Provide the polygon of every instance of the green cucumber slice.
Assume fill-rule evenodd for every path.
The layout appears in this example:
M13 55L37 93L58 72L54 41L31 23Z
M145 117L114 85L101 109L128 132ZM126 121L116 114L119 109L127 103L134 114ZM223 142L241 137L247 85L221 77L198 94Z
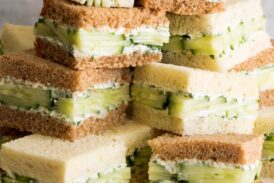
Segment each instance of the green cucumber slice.
M12 178L6 175L2 175L1 179L2 181L2 183L32 183L33 181L33 179L27 177L16 175L15 178Z
M130 99L129 94L129 87L128 85L124 85L116 88L104 89L91 89L87 92L87 96L82 97L78 97L74 99L72 98L59 98L55 103L54 110L57 112L66 116L70 119L74 121L80 118L85 118L86 115L92 115L96 117L106 113L117 108L117 107L123 103L127 103Z
M183 40L184 40L182 36L171 36L169 42L170 43L164 44L163 49L165 51L178 52L182 52L182 50L184 50L183 44Z
M177 174L173 174L167 171L164 167L153 162L150 162L149 167L149 181L170 181L179 182L183 181L193 183L201 183L199 182L208 183L249 183L253 182L255 178L261 169L261 165L256 168L252 170L242 170L238 168L230 169L232 168L219 168L206 166L196 165L192 165L181 163L176 166L181 172Z
M38 36L51 37L55 37L55 33L51 30L49 26L46 24L44 19L39 19L38 22L35 23L34 30L34 34Z
M132 41L135 43L143 44L148 45L159 46L163 46L164 43L168 43L169 41L169 34L158 32L157 30L154 32L140 32L135 36L131 36Z
M263 147L263 157L274 157L274 141L272 141L268 140L264 142Z
M51 92L50 90L46 90L39 88L34 88L21 85L9 84L3 84L1 85L0 86L0 101L4 104L11 105L28 109L31 108L36 108L40 106L46 107L47 108L51 106Z
M168 98L168 95L164 92L158 90L154 88L143 86L133 85L131 91L132 89L132 93L133 101L141 104L146 105L150 107L158 109L162 109L164 108Z

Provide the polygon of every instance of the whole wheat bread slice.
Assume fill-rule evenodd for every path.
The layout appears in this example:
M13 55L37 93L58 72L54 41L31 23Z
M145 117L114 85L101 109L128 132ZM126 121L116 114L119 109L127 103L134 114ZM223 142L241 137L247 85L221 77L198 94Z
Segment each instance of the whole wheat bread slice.
M101 84L110 82L123 84L131 82L131 75L129 69L90 69L82 71L77 71L45 59L40 58L32 54L26 53L19 53L17 54L5 55L0 57L0 77L10 76L18 79L25 80L33 82L38 82L45 85L50 85L51 87L55 87L59 89L65 89L73 91L71 92L80 91L78 92L84 91L89 88L96 84Z
M205 135L189 136L183 136L183 137L167 134L166 134L155 139L149 141L149 145L151 146L153 152L153 156L157 156L164 160L178 160L189 159L208 160L212 160L218 162L240 164L248 164L257 162L261 158L261 154L263 141L263 136L249 135L237 135L233 134L225 135L215 135L209 136Z
M115 127L124 123L126 105L123 105L118 108L108 113L106 117L102 119L96 119L92 117L87 119L78 126L71 124L67 123L62 120L48 116L44 116L38 113L28 112L17 110L12 109L4 106L0 106L0 127L4 127L13 128L17 129L21 131L26 131L39 134L56 137L71 141L75 141L75 140L90 134L101 134Z
M111 28L120 28L133 29L142 26L142 25L157 26L165 24L168 24L168 20L165 16L165 11L160 11L152 10L144 8L132 8L128 9L124 8L107 8L89 7L76 4L68 0L44 0L44 5L41 12L41 16L45 18L53 19L59 23L64 24L78 28L79 27L89 29L97 27L107 26Z
M212 2L205 0L137 0L138 4L139 4L147 8L149 8L159 10L164 10L171 13L182 15L202 15L221 12L224 10L224 5L223 1L216 2Z

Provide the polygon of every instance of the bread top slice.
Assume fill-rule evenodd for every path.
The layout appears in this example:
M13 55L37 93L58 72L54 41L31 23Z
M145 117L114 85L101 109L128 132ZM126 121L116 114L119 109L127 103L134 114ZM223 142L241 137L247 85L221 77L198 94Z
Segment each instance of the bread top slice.
M183 15L203 15L212 13L221 12L224 10L224 4L222 0L215 1L203 0L137 0L138 4L139 4L147 8L149 8L159 10L164 10L171 13Z
M242 97L251 98L253 99L258 98L258 91L257 80L255 76L246 76L242 74L236 73L220 73L197 69L182 66L178 66L169 64L153 63L142 67L135 69L134 83L142 83L147 85L151 85L162 88L163 90L168 91L176 92L181 91L190 93L195 94L213 96Z
M132 155L136 149L139 149L144 147L148 145L147 141L151 139L156 137L159 133L158 131L148 126L138 123L135 121L127 121L125 125L116 128L109 132L110 138L111 138L115 141L117 141L124 142L126 147L128 148L127 151L127 155Z
M233 134L223 135L214 135L180 136L166 134L155 139L149 141L149 145L152 147L153 156L159 157L163 160L169 160L173 161L176 160L195 159L204 161L211 160L215 162L238 164L242 165L255 163L260 160L263 142L263 136L249 135L237 135Z
M73 92L77 91L81 92L97 84L118 83L122 84L131 82L131 75L129 69L90 69L81 71L77 71L61 65L42 58L38 57L31 53L19 53L17 54L12 54L4 55L0 57L0 78L3 77L9 76L20 80L29 81L33 83L38 83L42 84L46 86L54 87L60 89L64 89L69 90Z
M4 24L1 38L5 53L10 53L19 52L32 49L34 48L34 42L33 27L31 26L26 26L10 24Z
M150 26L155 27L164 25L168 25L168 21L166 17L164 11L159 11L142 8L132 8L128 9L122 8L107 8L89 7L76 4L68 0L44 0L44 5L40 15L45 18L52 19L59 23L79 28L79 27L84 28L89 30L90 29L102 27L117 28L133 29L137 28L141 26Z
M0 167L7 172L10 172L36 179L41 182L52 183L80 182L90 177L95 176L99 173L105 172L103 173L111 172L114 168L126 166L126 148L122 142L114 141L108 136L101 136L91 135L74 142L65 141L60 139L35 134L3 144L1 148Z

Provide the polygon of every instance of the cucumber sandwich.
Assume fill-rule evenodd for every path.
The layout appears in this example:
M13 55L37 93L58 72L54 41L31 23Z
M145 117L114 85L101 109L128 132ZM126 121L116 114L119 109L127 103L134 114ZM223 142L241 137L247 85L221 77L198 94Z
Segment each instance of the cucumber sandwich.
M71 141L91 133L101 133L123 122L126 107L130 99L129 92L129 83L132 78L128 69L92 69L81 71L76 71L53 62L35 56L31 54L20 53L18 54L0 56L0 126L2 126L19 129L25 131L63 138Z
M83 5L90 6L100 7L109 8L113 7L120 8L133 8L134 4L134 0L70 0L72 1Z
M200 134L233 133L247 134L252 133L254 122L257 116L258 106L258 101L259 97L256 77L252 76L246 76L236 73L220 73L167 64L157 63L153 63L146 66L136 69L132 89L133 104L134 106L133 114L135 119L141 122L156 128L173 132L179 134L191 135Z
M262 175L263 177L274 178L274 133L270 133L272 134L265 135L265 141L263 147L263 159L262 157L263 162Z
M176 183L180 182L187 183L254 183L255 180L259 178L261 169L261 162L260 162L263 140L263 136L249 135L237 135L233 134L227 135L216 135L210 136L206 135L188 136L177 136L167 134L149 141L153 154L149 166L149 179L151 183Z
M134 66L140 66L146 63L160 61L162 56L161 47L169 41L169 22L165 16L165 12L140 8L132 8L128 9L122 8L100 8L94 7L78 6L68 0L45 0L40 19L35 23L34 32L36 36L36 50L38 55L49 58L56 62L59 62L74 69L99 68L120 68Z
M31 135L20 139L18 136L16 141L6 143L2 145L0 163L1 161L1 179L3 183L9 183L13 182L20 183L32 183L34 182L53 183L127 183L131 182L135 183L145 183L148 178L147 170L151 152L146 141L157 136L156 131L149 127L128 120L125 125L117 127L101 136L91 135L85 137L72 143L58 139L37 135ZM7 132L3 133L1 128L0 133L2 134L2 138L6 138ZM17 162L20 162L18 167Z
M10 24L5 24L4 23L2 32L0 36L0 55L6 53L4 54L19 52L26 51L30 50L34 48L34 44L33 43L35 39L34 34L33 36L33 31L31 26L26 26Z
M231 69L235 66L243 62L265 50L271 47L270 39L265 30L265 19L261 5L261 0L242 0L234 1L226 0L224 2L225 9L224 11L203 15L194 15L176 14L168 13L167 16L170 21L170 29L171 35L169 43L164 45L163 50L164 51L163 62L210 70L215 71L227 71Z
M0 166L3 171L1 177L3 183L9 183L13 182L20 183L37 183L41 182L46 183L99 183L103 182L122 183L129 183L131 176L131 171L126 162L126 148L122 142L114 141L106 135L107 136L100 136L90 135L74 142L65 141L60 139L47 136L43 136L35 134L2 144L1 149Z

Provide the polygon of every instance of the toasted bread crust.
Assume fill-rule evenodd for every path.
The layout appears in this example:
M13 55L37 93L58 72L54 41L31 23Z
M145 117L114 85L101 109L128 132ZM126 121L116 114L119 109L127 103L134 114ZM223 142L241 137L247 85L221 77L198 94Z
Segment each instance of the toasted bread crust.
M261 92L260 93L260 106L263 107L269 107L274 106L274 89L270 90L268 90Z
M106 83L110 82L123 84L131 82L131 75L129 69L91 69L83 71L76 71L45 59L40 58L36 56L30 54L20 53L21 54L5 55L0 57L0 77L11 76L15 78L29 81L34 82L38 82L47 86L48 85L61 89L71 90L72 92L77 91L84 91L90 87L95 84Z
M59 23L75 27L79 27L87 29L96 28L104 26L107 26L111 28L120 28L133 29L139 27L143 25L157 26L165 24L168 24L168 20L165 16L165 11L159 11L142 8L132 8L128 9L124 8L107 8L89 7L80 5L72 2L68 0L44 0L44 5L40 15L43 17L55 20Z
M96 59L89 57L78 57L70 55L66 48L62 46L53 43L41 38L36 38L35 49L36 47L36 52L39 56L47 58L76 70L81 70L95 68L113 68L111 69L117 68L138 67L142 66L151 62L160 62L162 57L161 53L146 53L144 54L140 53L136 53L129 55L111 56L101 57Z
M90 134L101 134L110 129L116 126L124 123L126 105L122 105L116 110L110 112L105 118L101 119L94 119L92 116L77 126L72 125L65 122L61 120L51 117L47 116L43 116L38 113L33 113L16 110L3 106L0 106L0 127L4 127L13 128L17 129L21 131L27 131L44 135L52 136L60 138L71 141L75 141L75 140Z
M253 57L252 57L246 61L238 65L231 69L231 71L239 72L242 71L251 71L257 68L259 68L266 65L270 64L274 64L274 47L267 49L261 52Z
M243 164L254 163L261 159L261 155L263 140L263 136L249 135L236 135L232 134L228 135L216 135L208 136L204 135L190 136L185 136L181 137L173 135L166 134L155 139L149 141L149 145L151 146L153 152L153 156L157 156L164 160L178 160L189 159L208 160L212 160L218 162L228 163Z
M204 0L138 0L137 2L147 8L149 8L159 10L164 10L171 13L182 15L203 15L207 14L216 13L224 11L224 5L223 1L217 2L211 2Z

